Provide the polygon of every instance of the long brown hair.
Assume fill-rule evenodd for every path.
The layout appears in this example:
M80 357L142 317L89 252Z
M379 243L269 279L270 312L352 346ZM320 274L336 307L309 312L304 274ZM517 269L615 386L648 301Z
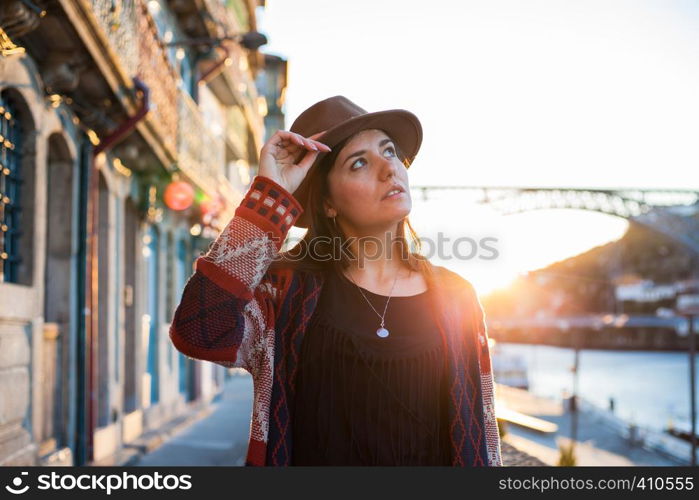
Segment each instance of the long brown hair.
M323 157L315 168L310 179L308 204L303 209L310 211L308 229L302 240L292 248L279 254L270 267L290 267L296 270L325 273L332 270L340 273L350 265L350 260L341 249L347 240L346 234L325 215L323 203L329 196L328 175L340 152L353 136L345 139L333 147L332 151ZM399 244L400 256L410 269L422 274L431 287L434 269L428 259L419 253L421 249L420 239L406 216L398 224L396 240ZM405 157L398 145L394 142L397 154L406 169L410 166L410 160Z

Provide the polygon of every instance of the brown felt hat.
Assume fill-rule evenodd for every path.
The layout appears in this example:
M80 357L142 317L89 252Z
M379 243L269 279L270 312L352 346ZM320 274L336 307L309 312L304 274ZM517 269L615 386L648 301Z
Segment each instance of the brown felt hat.
M347 138L362 130L369 129L381 129L395 141L407 160L411 163L418 152L422 141L422 127L417 117L412 113L403 109L394 109L370 113L343 96L337 95L316 103L301 113L292 124L290 131L307 137L325 130L324 134L314 139L332 148ZM310 180L322 158L329 153L320 151L302 183L292 194L304 208L304 212L294 225L305 228L310 225L310 215L308 211L308 204Z

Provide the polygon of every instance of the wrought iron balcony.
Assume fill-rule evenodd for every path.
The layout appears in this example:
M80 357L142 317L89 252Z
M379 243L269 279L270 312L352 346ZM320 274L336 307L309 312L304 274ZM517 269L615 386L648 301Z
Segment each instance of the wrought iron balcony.
M146 119L149 127L155 133L154 137L166 151L169 158L174 158L177 150L177 121L178 117L177 102L177 85L178 77L168 60L164 42L160 39L153 19L144 0L92 0L90 9L107 43L109 58L122 73L125 80L129 81L134 76L138 76L150 89L151 109Z
M90 9L108 52L107 56L125 77L136 75L148 86L151 105L144 137L148 142L156 141L183 173L208 193L219 193L229 200L235 194L222 187L227 182L225 174L226 154L226 137L216 136L207 126L197 105L190 96L178 86L178 75L167 55L167 45L160 37L154 20L145 0L92 0ZM225 127L228 140L239 157L247 158L250 133L248 122L251 118L250 109L236 108L237 112L225 112ZM220 0L205 0L205 6L216 20L209 34L215 36L226 36L238 32L237 20Z
M179 113L178 146L178 166L185 174L206 191L210 193L216 193L220 184L224 178L225 153L223 140L209 131L196 104L189 95L184 92L179 92L178 101Z
M167 57L165 45L158 35L157 29L151 16L147 9L144 0L137 0L139 41L138 75L150 89L152 106L149 118L150 123L157 129L165 146L173 152L177 152L178 120L177 100L178 90L177 82L178 78Z
M214 36L221 37L233 35L240 33L241 29L236 20L232 12L227 8L222 0L204 0L204 4L211 16L207 21L209 32Z
M138 4L132 1L108 0L92 0L92 10L113 51L112 55L116 57L129 77L135 76L138 68L138 53L139 49L137 25L137 13L139 9Z
M248 146L250 133L246 117L241 107L237 106L231 106L226 111L226 137L237 157L243 159L248 160Z

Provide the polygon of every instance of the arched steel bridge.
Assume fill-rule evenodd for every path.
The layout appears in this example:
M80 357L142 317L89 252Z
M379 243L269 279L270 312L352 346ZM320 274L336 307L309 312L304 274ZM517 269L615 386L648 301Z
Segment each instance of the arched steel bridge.
M429 199L430 192L456 190L469 193L475 196L476 202L490 205L503 214L511 214L543 209L578 209L599 212L619 217L662 234L686 247L694 253L699 254L699 189L636 189L632 188L614 189L581 188L532 187L454 186L411 186L412 191L421 193L424 200Z

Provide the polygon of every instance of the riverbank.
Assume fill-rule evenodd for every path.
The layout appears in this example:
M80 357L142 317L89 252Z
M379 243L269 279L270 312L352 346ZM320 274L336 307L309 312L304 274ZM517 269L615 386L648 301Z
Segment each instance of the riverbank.
M575 363L575 350L548 346L498 343L495 348L501 356L518 360L526 376L526 382L531 392L538 395L559 400L572 393L577 380L577 395L605 410L613 410L613 414L624 420L661 433L669 426L681 429L689 429L690 373L687 353L583 350L579 354L577 377L571 370ZM695 372L699 374L699 356L695 361ZM496 375L496 382L505 382L504 378L499 380Z

